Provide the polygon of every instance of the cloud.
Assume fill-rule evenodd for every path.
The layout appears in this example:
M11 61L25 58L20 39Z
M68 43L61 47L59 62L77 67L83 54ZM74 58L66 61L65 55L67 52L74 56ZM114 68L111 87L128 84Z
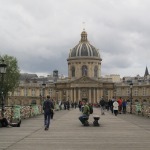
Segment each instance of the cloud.
M101 70L102 74L119 74L122 76L134 76L138 74L143 75L145 70L146 65L150 67L150 62L149 58L150 54L149 47L150 49L150 29L149 31L150 22L148 17L150 1L146 0L141 1L139 0L128 0L124 1L116 0L74 0L43 0L45 1L35 0L30 1L26 0L6 0L4 1L0 1L0 55L7 54L17 58L21 71L35 73L49 73L56 69L58 69L61 74L68 74L67 60L70 49L74 47L79 42L81 33L84 27L88 33L88 39L92 45L99 49L102 60L102 68ZM82 22L86 24L83 26Z

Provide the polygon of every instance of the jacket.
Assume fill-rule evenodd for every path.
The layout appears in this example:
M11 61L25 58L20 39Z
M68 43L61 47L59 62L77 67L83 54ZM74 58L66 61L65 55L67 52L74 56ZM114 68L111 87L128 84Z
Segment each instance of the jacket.
M88 116L90 115L90 109L88 105L87 104L84 106L83 113L84 114Z
M43 106L44 113L48 113L51 114L52 113L52 109L54 109L54 106L51 100L48 99L44 101Z

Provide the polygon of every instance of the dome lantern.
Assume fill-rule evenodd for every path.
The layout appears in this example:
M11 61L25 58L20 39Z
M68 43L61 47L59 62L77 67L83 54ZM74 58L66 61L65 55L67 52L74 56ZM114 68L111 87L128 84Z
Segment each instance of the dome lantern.
M87 34L84 30L81 34L81 42L88 42L87 38Z

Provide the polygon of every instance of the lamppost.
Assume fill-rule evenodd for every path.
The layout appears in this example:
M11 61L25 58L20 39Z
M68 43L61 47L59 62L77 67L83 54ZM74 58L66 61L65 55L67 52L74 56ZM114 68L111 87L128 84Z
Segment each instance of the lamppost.
M1 101L2 99L1 103L2 109L1 114L3 118L4 116L4 106L5 108L4 104L5 106L4 100L3 89L4 79L4 75L6 72L7 65L3 62L5 61L3 59L1 65L0 63L0 67L1 81Z
M56 100L58 103L58 90L56 90Z
M46 83L43 82L42 87L42 92L43 100L44 102L45 93ZM42 103L41 104L42 106Z
M130 86L130 114L132 114L132 93L133 83L131 81Z
M39 96L40 96L40 104L42 107L42 97L41 92Z

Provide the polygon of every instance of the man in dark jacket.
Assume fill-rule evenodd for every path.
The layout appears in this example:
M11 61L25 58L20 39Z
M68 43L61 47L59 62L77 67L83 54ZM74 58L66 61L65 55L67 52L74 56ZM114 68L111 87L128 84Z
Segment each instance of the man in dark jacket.
M51 100L50 101L50 96L48 95L46 100L45 100L43 104L44 116L44 120L45 130L48 130L49 129L50 121L52 110L53 108L54 110L54 106Z
M104 113L105 105L105 101L103 97L102 97L99 103L101 108L101 115L102 115L106 114Z

